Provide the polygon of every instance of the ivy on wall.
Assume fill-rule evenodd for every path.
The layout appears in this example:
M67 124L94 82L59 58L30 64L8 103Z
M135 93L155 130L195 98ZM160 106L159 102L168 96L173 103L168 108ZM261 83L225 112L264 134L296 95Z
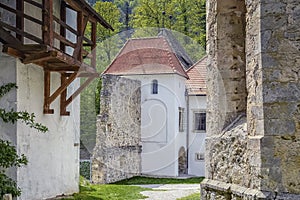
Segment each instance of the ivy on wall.
M12 146L10 142L0 139L0 200L2 200L3 194L12 194L13 196L17 196L21 195L21 190L17 186L16 182L10 178L5 174L5 169L12 167L20 167L27 164L28 160L24 154L18 155L16 150L14 146ZM31 114L26 111L17 112L13 110L7 111L3 108L0 108L0 119L5 123L14 123L19 120L24 123L31 128L33 128L41 132L47 132L49 128L39 123L35 123L35 116L32 112ZM15 83L9 83L0 87L0 99L6 94L13 89L17 87ZM1 131L0 134L1 136Z

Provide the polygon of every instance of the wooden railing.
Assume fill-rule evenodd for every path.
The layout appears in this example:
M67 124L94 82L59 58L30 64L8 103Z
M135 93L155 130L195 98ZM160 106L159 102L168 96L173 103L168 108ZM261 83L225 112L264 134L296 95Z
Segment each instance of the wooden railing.
M41 3L33 0L17 0L16 6L14 7L0 3L0 7L3 11L2 15L10 15L11 17L16 19L15 25L11 22L6 22L0 19L0 27L2 27L6 30L15 34L18 41L14 41L13 46L19 46L29 44L38 44L47 46L50 49L54 49L59 51L74 58L76 61L83 62L83 59L90 59L90 61L85 62L94 67L96 66L96 54L95 50L96 44L96 31L97 21L83 12L77 11L64 1L62 0L60 5L55 5L55 2L60 2L60 1L45 0ZM71 24L67 22L67 13L73 13L73 18L74 16L78 19L73 21L77 24ZM60 12L57 16L54 13L54 7L59 8ZM34 16L28 11L32 11L36 15L42 16L39 18ZM30 26L32 26L39 30L30 31ZM88 35L86 29L89 25L91 31ZM41 31L41 38L34 33ZM25 9L25 3L27 9Z
M61 115L69 115L66 108L72 101L92 80L98 76L96 69L96 38L97 22L106 28L113 29L108 23L83 0L44 0L40 3L34 0L16 0L16 4L12 5L0 3L0 42L4 44L2 50L3 52L21 59L24 64L33 63L44 68L44 114L54 114L54 110L50 108L50 104L60 95L60 111ZM67 99L67 87L78 77L88 77L84 83L71 95ZM56 72L61 74L61 86L51 94L50 89L51 72Z

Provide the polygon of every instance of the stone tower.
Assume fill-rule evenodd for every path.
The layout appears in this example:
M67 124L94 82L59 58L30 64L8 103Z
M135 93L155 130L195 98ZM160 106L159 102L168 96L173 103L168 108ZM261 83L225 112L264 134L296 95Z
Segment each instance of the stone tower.
M208 40L207 44L208 60L208 118L206 148L206 178L201 184L201 199L289 199L293 200L300 199L300 45L300 5L299 0L207 0L207 26Z

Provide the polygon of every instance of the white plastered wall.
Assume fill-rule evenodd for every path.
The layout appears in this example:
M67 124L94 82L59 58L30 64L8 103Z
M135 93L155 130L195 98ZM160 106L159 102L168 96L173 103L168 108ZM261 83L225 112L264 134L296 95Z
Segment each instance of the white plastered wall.
M188 168L188 174L192 175L201 176L205 176L205 160L197 160L196 157L196 153L200 153L204 155L205 151L205 141L206 133L205 131L199 132L194 131L194 112L200 112L198 111L205 112L206 110L206 96L189 96L189 139Z
M128 78L140 80L142 85L141 94L142 95L141 99L142 107L141 111L142 115L141 121L142 125L142 174L162 176L178 176L178 153L181 146L186 147L186 130L179 133L178 121L179 119L179 106L186 110L185 95L185 78L175 74L160 74L158 75L147 75L125 76ZM158 81L158 94L152 94L151 92L153 79Z

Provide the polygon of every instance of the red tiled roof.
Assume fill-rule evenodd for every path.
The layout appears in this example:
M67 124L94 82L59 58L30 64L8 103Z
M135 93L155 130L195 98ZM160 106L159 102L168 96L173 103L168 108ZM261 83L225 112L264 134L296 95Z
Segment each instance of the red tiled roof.
M191 67L191 68L188 69L187 73L189 77L189 80L186 81L186 85L188 90L188 94L191 95L205 95L207 90L206 85L206 78L207 72L206 68L207 56L205 56Z
M150 38L132 39L128 40L117 56L113 61L103 73L104 74L126 75L147 74L163 74L176 73L187 78L189 77L183 68L175 54L172 50L171 46L168 44L167 40L162 37L157 37L155 38Z

